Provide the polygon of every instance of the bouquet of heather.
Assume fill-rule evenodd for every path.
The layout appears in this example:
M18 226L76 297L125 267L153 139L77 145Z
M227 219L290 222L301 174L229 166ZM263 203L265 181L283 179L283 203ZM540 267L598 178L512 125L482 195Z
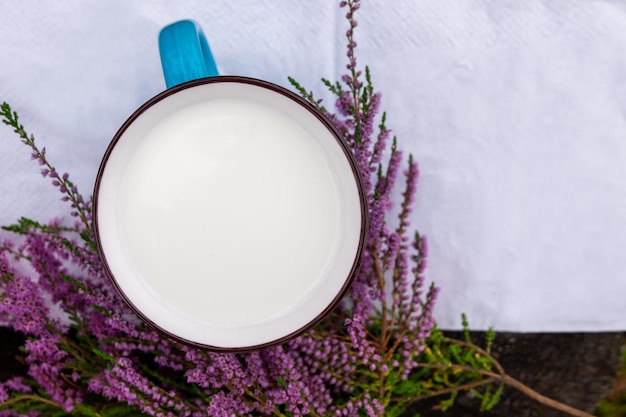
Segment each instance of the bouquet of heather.
M413 403L424 398L447 394L440 406L450 407L458 391L470 390L485 410L495 405L505 384L515 385L488 353L493 337L490 332L486 349L478 348L469 341L451 341L435 328L432 314L438 288L424 285L427 239L409 228L419 169L412 157L405 158L390 135L384 112L380 114L381 95L374 90L369 70L357 67L354 17L361 1L351 0L339 3L347 12L347 72L338 82L322 81L337 99L332 112L293 79L289 79L296 90L328 116L346 138L364 177L370 222L365 252L358 274L347 296L329 317L308 332L281 345L248 353L214 353L181 344L164 337L136 317L123 301L106 274L94 243L91 200L80 193L68 174L61 174L48 159L45 151L20 123L17 113L5 102L0 107L0 117L26 145L42 173L60 192L69 209L67 218L40 222L23 217L3 230L0 240L0 321L25 336L23 356L28 372L0 383L0 416L138 416L232 416L236 415L315 416L399 416ZM391 196L397 185L402 191L399 201Z
M292 84L331 118L350 144L366 182L371 223L364 260L348 296L329 318L307 333L280 346L250 353L227 354L203 351L166 339L134 316L110 283L93 244L90 200L82 196L67 174L61 174L47 158L46 153L20 123L17 115L5 102L0 109L3 122L14 129L40 166L41 174L52 181L70 207L71 222L56 219L45 223L23 218L4 229L15 236L5 237L0 245L0 313L3 321L27 337L24 348L28 377L17 377L0 384L0 405L3 415L125 415L190 416L273 415L382 415L390 405L400 403L390 387L409 378L433 326L432 310L438 289L433 286L423 294L423 272L427 247L425 238L409 231L409 216L415 193L418 169L411 157L404 171L405 186L397 227L390 229L384 216L393 209L391 195L405 161L385 125L385 116L379 117L380 94L374 91L369 73L357 69L353 31L357 24L353 16L361 4L352 1L340 3L347 9L347 71L339 83L324 82L337 97L336 113L331 113L292 79ZM52 307L63 314L51 314Z

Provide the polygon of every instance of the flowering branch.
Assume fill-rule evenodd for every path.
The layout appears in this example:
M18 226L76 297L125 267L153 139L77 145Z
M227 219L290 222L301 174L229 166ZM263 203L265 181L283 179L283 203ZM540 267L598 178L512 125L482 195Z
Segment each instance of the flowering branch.
M61 200L70 202L73 209L70 213L71 215L79 218L85 230L90 231L91 213L91 207L90 202L84 200L78 189L69 178L69 173L64 173L60 176L57 171L47 160L45 147L40 149L36 144L34 136L27 133L22 124L19 123L18 114L12 110L8 103L4 102L0 105L0 113L3 123L13 128L15 133L19 136L24 144L32 149L31 159L36 160L42 168L40 172L43 177L48 177L52 179L52 185L58 188L60 192L64 194Z
M593 417L592 415L543 395L507 374L501 364L494 358L489 350L492 341L487 342L487 349L483 349L473 343L469 338L466 327L466 340L460 340L444 337L439 333L434 337L441 339L429 347L427 353L424 357L426 361L419 364L420 368L442 373L436 379L442 379L442 375L455 375L459 378L464 375L471 375L470 382L464 382L460 379L446 388L439 388L432 392L427 392L413 397L409 403L415 403L428 398L449 394L453 394L453 399L459 391L470 391L481 400L480 410L487 410L493 407L499 401L502 390L505 385L513 388L542 404L576 417ZM497 390L486 395L475 390L480 387L490 387L497 386ZM454 401L443 401L444 408L450 407ZM443 357L453 358L456 362L441 361ZM442 351L450 348L454 353ZM488 338L493 337L493 333L488 332ZM432 360L437 354L440 358ZM462 355L467 357L462 359Z

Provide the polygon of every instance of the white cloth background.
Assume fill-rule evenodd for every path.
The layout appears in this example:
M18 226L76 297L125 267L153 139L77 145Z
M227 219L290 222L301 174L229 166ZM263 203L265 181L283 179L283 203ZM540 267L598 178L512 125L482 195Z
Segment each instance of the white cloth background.
M383 93L383 106L402 149L412 152L422 167L414 225L430 239L431 252L426 275L443 289L435 313L442 328L458 328L460 312L468 313L472 327L519 331L589 331L626 330L626 2L608 0L556 2L549 0L464 1L363 0L357 33L359 63L370 65L375 86ZM293 76L319 96L329 98L319 78L337 79L344 72L345 12L332 0L128 1L124 0L43 2L36 0L3 0L0 16L0 101L9 101L60 171L68 171L84 193L90 195L99 161L109 141L126 117L147 99L164 89L156 42L159 29L172 21L191 17L203 25L222 73L259 77L288 87L287 76ZM43 220L68 212L58 193L41 178L27 151L5 126L0 126L0 224L9 224L23 215Z

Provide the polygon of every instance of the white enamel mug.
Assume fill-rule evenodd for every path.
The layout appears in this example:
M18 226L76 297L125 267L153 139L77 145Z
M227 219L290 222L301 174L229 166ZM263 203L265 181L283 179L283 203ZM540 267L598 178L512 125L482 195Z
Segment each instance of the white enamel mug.
M331 122L312 105L289 90L261 80L234 76L218 76L205 36L193 21L181 21L167 27L160 33L160 50L168 89L147 101L118 130L102 159L94 192L94 222L98 250L109 275L122 297L141 319L167 336L186 344L217 351L247 351L281 343L306 331L332 310L345 294L358 269L367 229L367 211L362 176L348 145Z

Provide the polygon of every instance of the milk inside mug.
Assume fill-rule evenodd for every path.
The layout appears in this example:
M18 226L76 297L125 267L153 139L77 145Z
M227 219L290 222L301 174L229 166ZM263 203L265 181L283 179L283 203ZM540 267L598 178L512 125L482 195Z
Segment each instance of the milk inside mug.
M105 154L99 170L94 193L94 222L98 249L109 276L126 302L144 321L171 338L187 344L220 351L243 351L274 345L301 334L323 318L342 298L357 272L367 228L367 211L361 175L350 149L335 127L314 106L285 88L260 80L235 76L219 76L205 36L194 21L179 21L161 30L159 44L167 90L149 100L127 120L114 137Z

